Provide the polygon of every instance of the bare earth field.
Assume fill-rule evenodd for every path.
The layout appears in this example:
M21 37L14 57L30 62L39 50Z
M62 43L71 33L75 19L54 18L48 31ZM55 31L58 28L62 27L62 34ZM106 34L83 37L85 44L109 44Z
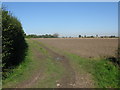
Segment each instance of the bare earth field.
M62 50L67 51L71 53L73 53L83 57L92 58L100 57L115 56L116 51L118 48L118 39L112 38L113 39L109 39L93 38L95 39L89 38L84 39L86 38L81 39L83 38L51 38L53 39L49 38L38 38L40 39L36 39L43 43L52 47L58 48Z

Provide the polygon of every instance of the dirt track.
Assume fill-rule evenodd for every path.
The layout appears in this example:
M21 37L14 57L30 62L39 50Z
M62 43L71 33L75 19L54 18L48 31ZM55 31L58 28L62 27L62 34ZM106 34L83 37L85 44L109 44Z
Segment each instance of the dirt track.
M44 45L40 44L37 44L41 47L45 49L46 49L53 61L56 61L60 63L64 69L65 71L62 75L60 79L56 80L56 84L54 88L87 88L94 87L94 83L91 79L89 75L90 74L78 73L71 64L69 60L66 56L61 54L62 53L56 52L54 51L56 50L53 50ZM45 76L44 78L44 68L45 68L43 64L43 67L41 67L37 69L36 68L36 72L35 70L33 75L32 73L32 77L30 79L18 84L16 87L17 88L32 88L34 85L34 88L36 88L35 84L39 82L41 79L41 81L44 80ZM42 61L42 59L45 60L43 59L48 58L47 56L43 56L37 49L38 48L33 47L32 50L34 56L39 59L39 57ZM34 43L40 42L38 40L34 39L31 40L35 42ZM49 78L48 76L47 78ZM54 73L53 74L54 76Z
M53 60L57 60L59 62L63 64L61 65L65 68L65 72L66 71L61 79L62 80L55 81L57 82L55 83L60 85L57 87L62 88L73 88L75 83L75 73L69 62L69 60L64 56L60 55L60 54L55 52L49 48L45 46L39 45L41 46L47 50L50 55L51 57L52 55Z
M56 81L56 85L58 88L87 88L94 87L94 81L93 83L89 75L90 74L82 74L84 73L78 74L78 73L74 68L73 70L73 66L71 66L69 59L67 59L65 55L61 55L61 53L56 52L53 50L45 46L40 44L40 46L46 49L50 55L51 57L52 55L53 60L56 60L61 63L65 70L65 72L63 76L62 78L61 76L61 79ZM57 85L58 83L59 85L58 87ZM35 40L37 39L32 39Z
M109 56L113 56L117 47L117 43L118 45L117 39L60 39L56 38L54 39L29 39L29 49L31 53L33 63L31 63L29 68L30 69L31 67L32 66L34 70L29 71L29 70L26 70L27 74L21 73L20 77L27 78L26 75L29 78L24 80L24 79L20 81L18 79L18 83L15 83L11 81L8 82L6 86L5 84L4 87L13 88L55 88L92 88L96 87L93 78L92 74L86 71L82 68L81 69L80 64L74 64L74 57L73 60L69 60L66 54L64 54L61 52L58 51L61 50L69 52L76 54L80 56L87 57L93 57L104 56L108 55ZM61 70L58 74L59 69L64 69L62 72ZM60 50L55 49L54 51L54 48L58 48ZM56 66L53 68L53 65L57 65ZM60 68L56 67L57 66L61 67ZM45 53L44 51L43 49L45 49ZM49 71L50 69L50 73L48 73ZM53 69L57 68L56 70ZM50 62L47 61L51 60L50 61ZM52 86L51 84L52 82Z
M94 88L94 81L92 79L91 74L87 72L83 73L81 67L81 71L78 72L75 68L77 67L68 59L66 55L62 53L52 49L47 45L45 45L38 42L41 42L37 39L30 39L29 42L30 48L29 46L31 53L32 51L32 60L34 60L34 62L35 63L29 64L33 66L36 65L36 68L35 66L33 71L32 69L30 73L27 69L28 74L30 75L29 78L24 80L24 79L16 84L14 84L14 82L11 84L8 83L13 81L9 81L7 84L7 86L4 85L4 87L11 88L49 88L51 87L50 85L52 84L46 84L49 83L53 83L54 85L53 84L52 88ZM56 78L56 76L57 72L54 72L54 69L48 76L46 70L50 70L48 69L52 67L49 67L49 68L45 66L48 64L46 60L50 58L51 61L52 59L52 65L56 65L54 64L60 65L64 70L62 71L64 71L59 78ZM41 48L45 49L47 53L43 54L44 53L40 52ZM26 78L28 77L24 77L24 73L23 72L20 76L19 74L20 78L22 74L23 75L22 77ZM53 80L50 79L55 79L55 81ZM56 70L59 71L59 69ZM43 86L40 85L43 84ZM50 80L51 82L48 81ZM47 81L46 79L47 77ZM31 42L33 43L30 43ZM35 45L32 45L33 44ZM36 63L38 64L35 64Z

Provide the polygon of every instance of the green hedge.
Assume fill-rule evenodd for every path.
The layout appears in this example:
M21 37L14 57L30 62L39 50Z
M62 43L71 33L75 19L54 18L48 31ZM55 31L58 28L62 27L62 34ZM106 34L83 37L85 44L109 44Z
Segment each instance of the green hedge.
M24 38L24 32L22 26L20 22L16 17L12 16L12 14L6 10L2 9L2 62L3 72L5 72L9 71L9 69L13 68L17 65L22 61L24 60L25 52L27 45ZM5 77L5 74L2 76Z

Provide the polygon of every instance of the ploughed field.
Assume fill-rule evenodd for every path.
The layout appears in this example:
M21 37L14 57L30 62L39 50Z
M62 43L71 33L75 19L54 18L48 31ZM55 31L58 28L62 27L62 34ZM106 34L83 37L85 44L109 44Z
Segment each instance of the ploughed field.
M38 40L43 43L52 47L56 48L72 53L76 54L82 57L92 58L96 57L94 58L101 57L108 57L115 56L116 52L116 51L118 48L118 40L117 38L107 39L109 38L104 39L106 38L101 39L103 38L93 38L95 39L91 38L51 38L53 39L49 38L39 38L36 40Z

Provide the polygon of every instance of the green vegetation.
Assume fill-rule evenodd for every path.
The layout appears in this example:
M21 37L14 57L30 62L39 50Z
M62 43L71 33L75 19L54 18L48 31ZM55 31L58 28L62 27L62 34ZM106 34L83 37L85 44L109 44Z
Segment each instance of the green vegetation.
M62 67L61 63L58 62L54 60L45 48L41 47L42 43L34 40L28 39L26 39L28 44L28 51L25 58L24 62L21 63L17 68L13 70L13 73L11 73L7 76L9 76L7 79L3 80L3 87L14 87L18 85L23 82L25 82L31 78L34 80L35 73L39 74L40 70L42 70L42 76L41 74L39 79L38 77L38 82L33 84L30 86L28 87L32 87L51 88L49 87L53 88L56 87L56 80L59 80L65 72L64 67ZM61 53L59 54L64 54L70 61L71 66L78 72L81 73L87 74L87 73L91 74L92 79L95 81L95 86L98 88L118 88L119 86L119 67L114 65L113 63L105 59L95 59L81 58L81 57L74 54L71 54L67 52L63 53L63 51L60 51ZM59 50L58 50L54 48L55 52L59 52ZM40 59L39 57L40 55Z
M118 53L117 52L118 56L118 63L120 67L120 43L119 41Z
M40 87L43 88L55 88L56 86L56 81L60 79L62 76L64 72L64 68L59 64L61 63L54 63L56 62L51 59L53 58L50 58L46 59L47 63L46 61L45 68L46 66L44 74L44 79L43 80L39 80L37 84L36 83L35 87L40 88Z
M16 17L12 16L12 14L8 11L4 9L2 9L2 61L3 75L3 79L7 77L8 75L8 73L10 73L12 69L24 60L26 50L27 46L27 45L24 38L24 32L22 26L20 22Z
M44 79L43 80L39 80L38 83L33 86L33 87L37 87L40 88L38 87L45 88L52 88L56 87L56 80L60 79L62 76L64 72L64 67L62 67L61 63L57 62L58 61L53 60L53 57L49 55L49 54L46 49L43 48L39 45L45 45L43 43L36 41L32 41L35 46L33 47L36 47L39 51L40 52L42 53L45 58L44 57L44 61L42 65L40 66L43 66L44 70L43 75L44 73Z
M71 64L75 70L76 69L78 72L82 73L80 72L85 73L90 73L92 77L92 78L95 82L96 89L97 88L120 88L120 80L119 76L120 72L118 64L114 63L114 62L104 58L83 58L75 54L70 53L66 52L64 52L61 50L57 48L51 47L47 45L44 45L50 48L56 52L61 52L61 54L64 54L71 62Z
M97 61L94 68L95 68L95 72L94 75L98 82L98 85L101 87L110 88L114 88L112 87L117 88L120 86L118 85L120 81L119 80L119 71L118 66L113 65L113 63L106 60L100 60L102 61Z
M59 63L52 59L52 58L49 54L44 48L40 47L39 43L37 43L37 42L30 39L26 39L26 40L28 44L28 52L26 54L25 60L18 66L13 70L13 73L9 73L8 77L4 80L3 81L3 88L7 88L19 86L20 83L24 83L25 82L31 78L32 80L30 81L33 81L36 75L34 74L39 74L40 70L42 70L41 74L42 73L43 75L39 76L44 79L40 80L38 78L38 82L31 85L34 85L32 86L27 86L30 87L47 87L45 88L49 87L54 88L55 86L55 81L60 78L61 78L62 74L64 73L64 69L63 68L60 64L61 63ZM40 58L38 57L41 56ZM25 84L27 84L26 82Z
M8 73L8 77L4 80L3 81L3 88L6 87L4 88L15 87L16 85L20 85L18 84L27 80L31 77L33 73L36 73L33 71L37 71L35 70L40 67L41 69L40 64L42 63L37 62L39 61L35 59L37 58L35 57L32 50L34 46L34 43L31 41L27 40L28 46L28 52L26 54L25 59L20 65L13 69L13 73Z
M82 58L74 54L66 53L66 54L71 61L71 64L72 62L78 71L79 72L81 72L81 68L87 72L88 72L93 75L93 79L95 80L96 86L96 87L103 88L116 88L120 87L119 84L120 80L119 79L119 67L114 65L113 63L105 59L88 59Z
M26 35L26 38L58 38L59 35L56 33L52 35L51 34L39 35L32 34L30 35Z

